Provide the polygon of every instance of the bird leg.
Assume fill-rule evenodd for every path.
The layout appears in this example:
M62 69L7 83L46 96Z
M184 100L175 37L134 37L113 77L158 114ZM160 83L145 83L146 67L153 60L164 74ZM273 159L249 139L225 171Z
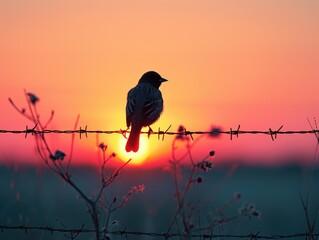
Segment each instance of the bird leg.
M128 126L126 129L127 130L124 130L120 129L120 131L124 138L127 139L127 138L126 134L129 128Z
M148 126L149 130L148 131L148 135L147 133L148 137L149 139L152 132L153 133L154 132L150 126Z

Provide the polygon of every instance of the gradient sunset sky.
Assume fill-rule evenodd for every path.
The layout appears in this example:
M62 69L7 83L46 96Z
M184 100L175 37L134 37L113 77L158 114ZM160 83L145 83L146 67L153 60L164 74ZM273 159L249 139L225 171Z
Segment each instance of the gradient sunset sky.
M55 117L49 129L73 129L76 116L80 114L79 126L94 130L117 130L126 128L125 117L126 94L130 88L134 87L142 74L149 70L156 70L169 81L161 86L164 102L164 111L159 121L153 125L153 129L166 129L170 124L175 132L181 123L190 131L208 130L215 125L225 130L236 129L239 123L242 130L275 130L284 125L283 130L310 130L307 118L312 121L316 116L319 124L318 100L319 77L319 0L260 0L224 1L202 0L197 1L183 0L136 0L71 1L53 0L15 0L11 1L0 1L0 70L1 88L0 97L1 107L0 129L24 129L26 125L33 127L31 123L16 112L8 102L8 97L12 98L18 106L26 107L23 89L35 94L40 98L39 109L44 120L48 118L51 110L55 110ZM269 136L245 135L231 141L226 134L217 139L203 139L194 149L195 156L202 157L212 149L216 151L216 160L221 162L227 159L237 159L254 164L272 164L282 161L312 162L316 144L314 136L308 135L279 136L274 143ZM30 135L26 140L23 135L0 134L0 161L21 162L37 161L34 144ZM148 164L170 159L172 136L166 136L165 141L158 141L154 135L149 142L147 150ZM96 135L89 135L88 139L76 137L74 161L96 161ZM70 147L70 136L60 135L50 135L49 140L54 148L65 149L67 155ZM120 135L100 135L98 139L109 145L109 151L121 152L119 145Z

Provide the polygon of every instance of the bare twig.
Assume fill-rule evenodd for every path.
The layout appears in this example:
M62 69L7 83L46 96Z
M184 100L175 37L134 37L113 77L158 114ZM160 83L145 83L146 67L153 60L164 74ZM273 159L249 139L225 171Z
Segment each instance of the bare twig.
M103 161L101 172L102 183L97 196L94 199L85 194L81 189L71 178L70 169L70 165L73 153L74 139L76 133L80 133L80 139L83 132L87 138L87 125L84 130L80 126L80 130L76 130L79 120L79 114L75 122L74 130L66 132L72 134L70 153L68 161L66 163L63 161L66 155L63 151L57 150L54 153L51 149L45 137L46 133L51 132L47 128L48 124L52 121L54 114L53 110L47 122L43 125L40 118L40 115L37 110L37 103L39 99L37 96L24 90L24 93L28 107L29 113L28 115L25 109L20 110L13 101L13 100L9 98L10 103L16 111L33 122L34 126L31 130L27 126L24 132L26 138L27 134L32 134L35 138L37 150L41 158L46 165L74 189L84 201L88 207L88 211L91 217L93 225L95 230L96 240L100 240L100 216L99 207L103 192L109 184L112 184L119 174L119 173L131 160L129 160L107 177L105 175L104 171L106 162L111 158L116 156L115 152L111 154L107 160L105 157L106 146L103 150ZM72 231L68 237L68 238L75 239L81 231L77 232ZM13 132L17 134L19 132L15 131ZM9 133L6 130L5 133Z

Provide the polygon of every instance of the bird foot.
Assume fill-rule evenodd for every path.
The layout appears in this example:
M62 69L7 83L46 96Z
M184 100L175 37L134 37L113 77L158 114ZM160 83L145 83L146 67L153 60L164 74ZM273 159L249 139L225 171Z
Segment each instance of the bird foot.
M127 135L126 137L127 132L129 129L129 127L127 127L126 130L124 130L120 129L120 131L123 136L123 137L127 139Z
M150 135L154 132L150 126L148 126L149 130L148 131L148 138L150 138Z

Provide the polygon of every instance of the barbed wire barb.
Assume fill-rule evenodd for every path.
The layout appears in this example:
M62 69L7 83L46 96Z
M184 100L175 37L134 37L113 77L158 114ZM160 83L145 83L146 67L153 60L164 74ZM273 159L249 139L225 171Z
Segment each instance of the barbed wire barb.
M315 128L313 127L308 117L307 116L307 120L311 128L314 132L314 134L318 144L319 144L319 133L316 120L315 116L314 119Z
M88 138L87 132L88 134L87 126L86 124L85 129L82 129L80 126L79 132L78 130L79 134L80 140L81 138L83 133L84 133L86 138Z
M238 138L240 126L240 124L239 124L237 129L236 132L236 137Z
M230 140L234 139L233 138L233 134L234 135L238 138L239 135L240 123L237 128L237 130L233 131L232 127L231 129L230 127L230 133L229 131L230 136Z
M278 128L278 130L273 131L270 127L269 129L270 135L273 142L276 138L277 140L277 134L282 132L279 131L283 128L283 124L282 126Z
M27 125L26 124L25 133L25 138L27 138L27 136L30 132L32 136L34 132L35 134L35 129L36 129L38 124L36 123L34 127L30 129L29 129Z
M161 131L159 126L158 133L158 141L160 138L161 133L162 135L162 141L164 141L164 137L166 133L167 135L168 130L170 129L172 125L168 125L170 126L164 131Z

